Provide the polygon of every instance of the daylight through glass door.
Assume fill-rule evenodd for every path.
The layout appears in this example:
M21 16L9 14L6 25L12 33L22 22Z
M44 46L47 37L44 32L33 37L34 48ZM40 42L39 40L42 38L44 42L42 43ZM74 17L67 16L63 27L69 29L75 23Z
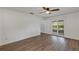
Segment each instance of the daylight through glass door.
M64 35L64 21L62 20L58 20L60 21L53 21L52 26L53 35L60 35L58 36Z

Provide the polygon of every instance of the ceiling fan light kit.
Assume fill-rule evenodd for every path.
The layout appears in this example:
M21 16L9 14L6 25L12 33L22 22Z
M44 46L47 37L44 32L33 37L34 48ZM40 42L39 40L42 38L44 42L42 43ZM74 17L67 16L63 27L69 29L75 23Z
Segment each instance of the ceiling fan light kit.
M45 12L48 14L51 12L47 11Z

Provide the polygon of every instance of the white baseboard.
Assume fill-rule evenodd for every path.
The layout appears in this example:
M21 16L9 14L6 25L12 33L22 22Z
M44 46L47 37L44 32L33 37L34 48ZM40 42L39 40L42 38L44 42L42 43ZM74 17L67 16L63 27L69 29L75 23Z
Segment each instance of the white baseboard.
M27 36L21 37L15 40L12 40L4 42L0 42L0 46L8 44L15 42L26 39L37 36L41 35L39 34L41 33L36 33L38 34ZM8 40L9 40L9 39L8 38Z

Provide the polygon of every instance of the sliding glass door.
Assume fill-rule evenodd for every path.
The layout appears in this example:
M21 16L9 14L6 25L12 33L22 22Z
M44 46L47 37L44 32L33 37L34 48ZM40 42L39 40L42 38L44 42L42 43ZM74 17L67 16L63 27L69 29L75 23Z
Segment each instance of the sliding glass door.
M58 20L60 21L53 21L52 26L53 35L60 35L58 36L64 35L64 21L62 20Z
M65 21L62 20L58 21L58 35L64 35L64 22Z

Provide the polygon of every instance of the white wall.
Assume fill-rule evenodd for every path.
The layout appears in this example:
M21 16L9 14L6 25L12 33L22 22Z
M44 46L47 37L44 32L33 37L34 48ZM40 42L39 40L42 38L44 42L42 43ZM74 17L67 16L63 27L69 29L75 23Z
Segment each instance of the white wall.
M1 45L2 35L2 13L0 9L0 43Z
M41 32L44 33L52 34L52 31L51 24L53 22L49 21L42 20L41 23Z
M50 18L48 18L45 20L43 21L43 24L45 22L45 24L50 24L52 21L55 21L55 20L64 20L64 36L68 38L77 39L79 40L79 12L76 13L68 14L67 15L61 15L61 16L50 17ZM51 34L50 32L53 30L49 30L49 27L48 26L46 27L44 24L43 26L45 26L46 28L42 31L49 34ZM50 22L47 22L49 20ZM48 29L48 31L46 31ZM52 34L53 34L53 33Z
M1 41L0 40L0 45L2 45L13 42L28 38L34 36L40 35L40 21L41 17L40 19L39 17L24 13L17 11L7 9L3 8L2 10L0 9L3 15L0 15L0 22L2 19L3 21L3 26L2 24L3 29L2 30L5 30L3 32L4 38L2 39L0 39ZM2 16L4 18L1 19ZM1 14L1 13L0 12L0 14ZM0 30L1 32L1 29ZM1 35L0 34L0 36L1 36Z
M63 36L74 39L78 39L79 41L79 12L77 13L66 15L65 14L64 22L64 26L65 28L64 27L65 35Z

